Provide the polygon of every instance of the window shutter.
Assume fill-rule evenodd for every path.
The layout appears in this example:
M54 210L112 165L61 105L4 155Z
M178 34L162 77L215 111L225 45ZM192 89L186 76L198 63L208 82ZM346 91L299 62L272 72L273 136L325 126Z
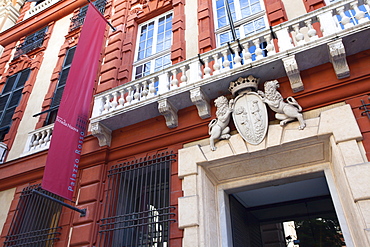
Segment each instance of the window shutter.
M24 85L28 78L30 73L30 69L26 69L8 78L5 86L1 96L0 97L0 130L5 130L6 128L6 133L1 133L0 140L6 134L11 124L13 114L21 99Z

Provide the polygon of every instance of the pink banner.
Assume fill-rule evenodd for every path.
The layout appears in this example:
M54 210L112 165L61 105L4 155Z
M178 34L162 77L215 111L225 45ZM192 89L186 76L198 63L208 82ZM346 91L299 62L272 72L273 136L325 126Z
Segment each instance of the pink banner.
M67 199L72 200L73 194L77 181L77 175L81 152L90 110L95 80L96 79L103 39L106 26L106 22L104 18L96 8L90 4L86 16L78 44L69 73L55 123L45 168L42 184L42 188L55 194Z

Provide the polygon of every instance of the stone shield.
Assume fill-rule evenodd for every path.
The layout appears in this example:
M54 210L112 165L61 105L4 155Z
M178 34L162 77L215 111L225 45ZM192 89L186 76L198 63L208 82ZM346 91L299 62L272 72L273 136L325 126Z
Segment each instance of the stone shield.
M247 142L251 144L256 145L262 142L265 137L267 131L268 125L268 118L266 105L262 101L261 97L257 93L253 92L249 92L240 95L236 97L234 103L234 107L232 115L234 122L239 133L243 138Z

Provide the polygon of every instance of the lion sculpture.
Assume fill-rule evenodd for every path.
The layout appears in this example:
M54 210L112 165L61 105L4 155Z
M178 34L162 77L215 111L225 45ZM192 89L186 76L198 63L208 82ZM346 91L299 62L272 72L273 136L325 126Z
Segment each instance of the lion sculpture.
M218 139L229 139L230 137L230 129L228 126L229 123L231 118L231 114L233 111L232 104L233 106L233 98L232 100L231 98L230 103L225 96L220 96L214 101L217 108L216 113L217 118L212 120L209 124L210 146L212 151L215 151L216 149L214 142Z
M285 103L281 94L277 90L279 87L279 83L276 79L272 81L266 81L264 85L265 93L258 91L258 92L264 102L269 105L270 109L276 112L275 117L280 120L280 125L283 126L287 123L296 119L298 119L300 125L298 129L302 130L305 128L306 124L303 118L303 116L300 112L302 111L302 107L298 103L293 97L288 97Z

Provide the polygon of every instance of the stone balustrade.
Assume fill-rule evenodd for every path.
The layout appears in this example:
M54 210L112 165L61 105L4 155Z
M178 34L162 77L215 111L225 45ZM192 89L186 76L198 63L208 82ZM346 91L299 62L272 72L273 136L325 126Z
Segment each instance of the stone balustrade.
M36 5L33 5L26 13L24 19L26 19L33 16L49 7L58 2L62 0L44 0L44 1Z
M45 150L49 148L54 126L54 124L50 124L52 125L49 125L33 131L28 134L28 137L24 151L22 155L23 156Z
M369 23L369 0L365 0L365 3L359 6L357 1L342 1L325 7L273 27L272 30L267 30L213 50L182 62L176 64L164 70L125 84L95 96L92 119L123 109L138 103L152 102L154 97L160 98L165 95L169 97L177 92L181 93L187 85L196 85L203 82L207 83L212 77L215 81L223 75L228 77L232 72L257 66L272 60L282 60L285 66L286 74L290 76L298 71L294 58L294 53L320 45L328 43L328 37L340 36L349 30L366 22ZM292 85L293 91L299 91L303 89L303 85L299 82L300 78L295 75L298 81L297 85ZM273 39L272 31L278 39ZM293 57L286 57L289 52Z

